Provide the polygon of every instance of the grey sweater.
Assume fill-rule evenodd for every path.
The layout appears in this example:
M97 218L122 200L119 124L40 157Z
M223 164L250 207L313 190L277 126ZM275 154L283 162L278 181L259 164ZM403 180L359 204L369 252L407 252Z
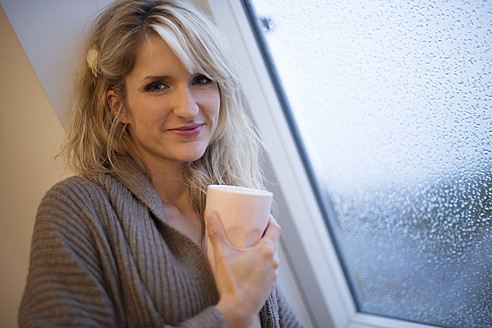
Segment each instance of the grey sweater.
M38 209L32 242L28 279L19 310L19 327L173 327L225 327L224 319L220 311L214 306L218 301L219 297L206 255L187 237L169 225L160 198L146 177L137 170L133 162L127 159L125 163L127 174L116 177L109 174L98 174L88 177L72 177L55 185L45 196ZM262 327L297 327L301 325L277 287L268 298L260 314Z

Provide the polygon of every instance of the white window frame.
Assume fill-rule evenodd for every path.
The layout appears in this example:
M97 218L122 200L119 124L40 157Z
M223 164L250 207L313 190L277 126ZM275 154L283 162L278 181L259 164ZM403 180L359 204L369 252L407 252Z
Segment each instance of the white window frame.
M393 328L397 327L414 328L432 327L426 325L357 312L356 307L343 272L311 185L282 109L259 48L240 0L207 0L217 24L230 43L234 58L241 68L241 75L244 92L252 111L253 118L264 140L272 170L272 177L277 182L280 193L278 197L283 199L280 219L283 226L283 243L301 293L313 327L338 327L357 328L370 327Z

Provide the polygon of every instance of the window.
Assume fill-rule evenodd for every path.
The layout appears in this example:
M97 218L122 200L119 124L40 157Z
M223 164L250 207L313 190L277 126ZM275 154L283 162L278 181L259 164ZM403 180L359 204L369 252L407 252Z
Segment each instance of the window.
M314 316L323 317L321 306L326 306L333 326L368 325L394 327L416 323L449 327L484 327L492 324L491 304L492 286L492 112L490 108L492 84L491 31L492 5L483 1L456 3L452 2L374 1L255 0L239 2L224 1L234 15L239 32L230 37L236 50L242 41L245 61L251 61L256 80L246 79L246 83L260 84L264 95L271 88L275 90L296 147L290 146L277 113L272 108L270 116L253 113L274 154L272 160L274 167L278 148L288 153L296 149L304 166L300 169L287 153L294 171L282 177L283 167L274 168L279 179L300 180L298 187L282 187L286 195L306 183L295 175L303 168L316 202L308 204L307 213L317 206L326 230L314 218L309 221L317 231L315 239L327 232L340 269L331 258L329 245L319 242L326 254L316 254L321 261L313 260L313 271L327 263L327 271L313 273L319 280L318 293L331 292L322 303L310 302ZM243 16L246 10L260 48L254 50ZM305 217L293 214L297 229L307 229ZM220 25L233 26L223 15L215 15ZM266 63L266 75L257 61L260 51ZM281 135L279 144L273 144L272 129ZM267 107L277 107L269 97L265 95ZM305 253L309 257L319 250L314 247ZM321 282L323 273L333 284ZM262 80L268 78L275 84L268 86ZM323 327L323 319L316 319L317 324ZM308 249L311 240L302 245ZM309 282L301 278L301 286ZM313 288L305 294L318 292Z

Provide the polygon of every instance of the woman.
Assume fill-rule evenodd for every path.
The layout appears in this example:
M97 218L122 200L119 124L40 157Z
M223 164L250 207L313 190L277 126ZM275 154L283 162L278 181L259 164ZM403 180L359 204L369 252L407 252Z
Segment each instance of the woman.
M56 326L143 327L179 326L184 327L298 327L299 323L275 284L278 264L277 247L280 228L272 216L262 239L250 249L240 250L231 247L216 214L204 210L206 186L210 184L228 184L262 188L262 175L257 164L259 139L246 116L239 84L231 60L215 28L207 18L190 5L178 0L121 0L112 4L99 17L90 34L87 44L87 58L80 75L79 94L74 104L64 149L70 168L79 175L56 184L46 195L39 208L34 231L28 280L19 311L19 326L24 327ZM205 226L212 243L216 264L214 277L205 254Z

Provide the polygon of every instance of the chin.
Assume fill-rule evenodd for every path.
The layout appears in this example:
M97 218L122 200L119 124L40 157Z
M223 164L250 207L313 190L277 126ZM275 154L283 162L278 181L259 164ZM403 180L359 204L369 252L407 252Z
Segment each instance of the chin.
M205 152L205 148L203 151L199 151L190 153L187 154L182 157L183 161L184 162L188 163L196 161L203 157L203 156Z

